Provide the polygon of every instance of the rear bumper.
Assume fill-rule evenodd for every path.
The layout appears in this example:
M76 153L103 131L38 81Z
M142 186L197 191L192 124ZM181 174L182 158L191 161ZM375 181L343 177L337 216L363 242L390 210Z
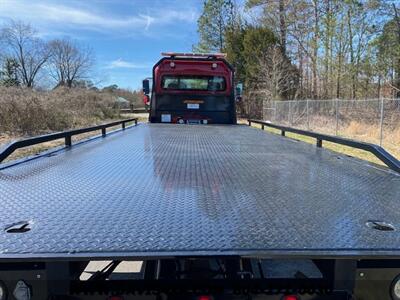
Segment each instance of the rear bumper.
M206 119L208 124L236 124L236 118L228 112L222 111L195 111L195 112L183 110L179 110L175 111L172 110L164 111L159 110L150 116L150 123L179 123L179 120L184 120L186 124L187 122L185 121L196 120L202 121Z

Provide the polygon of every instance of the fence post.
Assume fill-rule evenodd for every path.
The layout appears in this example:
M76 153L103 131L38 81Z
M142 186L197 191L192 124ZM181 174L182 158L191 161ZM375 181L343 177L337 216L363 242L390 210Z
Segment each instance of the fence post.
M307 128L308 132L310 130L309 117L309 99L307 99L306 102L306 110L307 124Z
M382 146L383 134L383 128L384 112L384 100L382 97L380 100L380 146Z
M340 99L336 98L336 109L335 107L336 113L335 111L336 115L336 124L335 133L337 137L338 134L339 118L338 119L339 104L339 100Z
M65 145L66 147L70 147L72 146L72 142L71 135L67 135L66 137L65 135Z
M320 148L322 147L322 140L317 138L316 145L319 149Z
M289 102L289 115L288 116L289 120L288 118L289 125L290 127L292 123L291 116L291 101L287 101Z
M273 117L273 123L276 123L276 113L277 105L277 101L274 101Z

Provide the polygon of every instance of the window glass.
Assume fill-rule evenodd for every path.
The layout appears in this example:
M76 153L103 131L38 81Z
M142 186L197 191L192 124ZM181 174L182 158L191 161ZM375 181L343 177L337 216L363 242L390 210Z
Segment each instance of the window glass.
M192 75L194 76L189 75L181 76L167 75L162 77L162 88L169 90L189 90L212 91L222 91L226 89L226 85L224 77L220 76L200 76Z

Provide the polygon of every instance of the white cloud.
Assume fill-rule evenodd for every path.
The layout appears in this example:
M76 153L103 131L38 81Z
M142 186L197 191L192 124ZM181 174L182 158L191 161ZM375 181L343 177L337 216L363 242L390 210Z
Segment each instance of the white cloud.
M6 1L1 4L0 16L6 18L10 18L26 20L41 23L65 24L68 26L79 26L88 29L114 29L130 27L141 27L143 28L149 24L149 20L147 16L141 15L134 16L127 18L120 18L97 14L81 9L74 8L62 5L47 4L41 3L31 3L23 1Z
M118 59L113 61L109 63L106 67L106 69L119 69L123 68L128 69L145 69L151 67L151 65L149 64L137 64L132 62L126 61L120 58Z
M75 27L82 29L107 32L118 30L149 30L151 26L160 26L177 22L195 22L197 18L197 12L194 10L183 10L181 9L177 10L160 7L161 8L148 8L145 13L137 12L128 16L121 16L113 15L108 12L99 12L97 6L92 9L79 7L79 5L69 6L52 2L21 0L17 1L13 0L0 0L0 18L7 19L18 19L34 23L33 25L40 24L44 27L61 25L68 28Z
M154 18L153 18L149 16L144 16L146 19L146 23L145 30L147 31L152 23L154 22Z

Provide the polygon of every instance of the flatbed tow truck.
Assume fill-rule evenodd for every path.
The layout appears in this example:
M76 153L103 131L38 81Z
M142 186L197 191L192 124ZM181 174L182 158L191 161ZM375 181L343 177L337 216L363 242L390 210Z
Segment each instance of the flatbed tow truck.
M59 299L75 300L96 299L112 300L129 299L266 299L289 300L324 299L400 300L400 162L378 146L281 126L258 120L248 122L277 128L284 134L291 131L315 137L317 147L244 125L236 125L233 71L222 56L169 54L154 66L150 110L150 124L137 124L136 118L93 127L51 134L15 142L0 151L0 162L17 149L55 139L65 139L65 147L53 149L36 156L0 164L0 300ZM370 151L385 163L387 168L327 150L321 147L324 140ZM100 130L101 136L73 144L71 138L79 133ZM107 128L121 124L123 128L107 134ZM149 82L144 82L144 92L148 92Z

